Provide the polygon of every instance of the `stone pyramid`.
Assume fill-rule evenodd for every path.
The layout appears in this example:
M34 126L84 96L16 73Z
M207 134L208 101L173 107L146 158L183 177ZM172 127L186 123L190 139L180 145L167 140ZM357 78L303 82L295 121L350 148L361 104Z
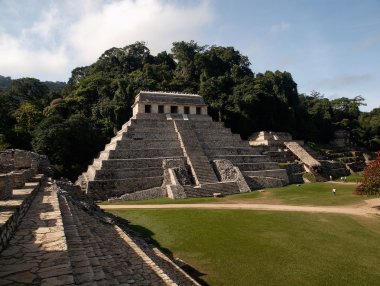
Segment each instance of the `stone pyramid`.
M77 182L87 194L98 200L102 200L118 197L122 199L131 200L163 197L180 198L204 196L211 196L216 193L229 194L244 192L259 188L267 187L282 186L288 183L286 170L280 169L277 163L270 161L269 157L260 154L249 146L248 141L243 141L238 134L233 134L220 122L214 122L211 117L207 115L207 107L201 96L192 94L153 92L142 91L136 98L133 106L133 117L128 121L88 168L88 170L79 177Z

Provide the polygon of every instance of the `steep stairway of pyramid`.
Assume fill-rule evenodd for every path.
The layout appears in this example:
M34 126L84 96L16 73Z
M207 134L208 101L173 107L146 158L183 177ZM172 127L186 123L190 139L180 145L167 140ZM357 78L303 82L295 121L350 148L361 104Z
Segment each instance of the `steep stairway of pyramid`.
M207 157L211 160L225 159L231 161L233 165L239 167L251 188L275 187L287 185L288 181L286 170L280 168L276 162L272 162L268 156L262 155L256 150L250 147L248 142L241 139L240 135L231 133L230 129L224 127L223 123L211 121L194 122L193 127Z
M189 197L211 196L215 193L220 193L224 195L234 194L240 192L239 187L236 182L219 182L209 158L205 154L202 145L201 145L195 132L193 126L202 122L201 120L197 120L195 124L187 117L184 118L187 120L174 120L173 123L178 134L181 145L189 165L191 169L194 180L197 186L195 187L185 186L184 190L188 198ZM208 121L210 118L203 118Z
M314 167L319 167L321 164L306 151L302 146L297 143L299 142L292 141L290 142L284 142L285 146L292 152L306 165L311 168Z
M94 161L83 176L87 182L87 193L98 199L106 199L110 197L161 186L163 179L162 160L165 158L179 158L183 157L183 153L179 143L178 138L171 121L167 121L164 115L160 115L160 121L153 118L132 118L128 123L124 124L122 128Z
M217 183L218 180L214 171L210 163L208 158L205 154L192 127L192 122L188 121L181 120L173 121L176 130L179 135L182 147L186 153L188 160L188 162L192 170L193 176L196 182L196 185L200 185L206 183Z

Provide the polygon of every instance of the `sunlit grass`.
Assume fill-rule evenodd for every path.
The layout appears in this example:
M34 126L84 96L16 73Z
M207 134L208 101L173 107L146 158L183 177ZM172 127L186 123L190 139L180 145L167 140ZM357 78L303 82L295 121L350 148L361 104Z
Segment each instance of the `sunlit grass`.
M380 218L361 218L344 215L330 214L257 211L227 210L167 209L163 210L125 210L112 212L128 219L131 223L131 228L154 240L162 248L168 250L188 263L204 275L200 277L204 284L217 285L379 285L380 275L378 268L380 253Z
M295 185L291 185L284 187L267 189L263 192L255 191L249 193L245 193L227 196L222 198L194 198L178 200L174 200L167 198L163 198L139 201L129 201L113 203L100 203L104 204L175 204L208 203L258 203L281 204L304 205L318 205L323 206L346 205L354 204L362 202L369 197L361 195L354 194L357 185L331 182L325 183L314 183ZM337 191L335 196L331 193L334 187Z

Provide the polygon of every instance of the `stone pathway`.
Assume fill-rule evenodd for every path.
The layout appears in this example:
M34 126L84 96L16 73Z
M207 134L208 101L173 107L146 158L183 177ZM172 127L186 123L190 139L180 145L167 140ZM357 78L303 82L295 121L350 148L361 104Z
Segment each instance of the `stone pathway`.
M29 210L23 219L15 235L11 240L8 246L0 255L0 285L74 285L74 280L68 255L62 220L59 208L57 195L55 191L45 188L44 191L40 191L35 198Z
M160 257L161 253L155 254L156 249L144 249L120 228L116 225L103 222L87 213L68 195L58 195L58 187L47 185L44 189L37 194L29 210L26 214L6 249L0 255L0 285L199 285L165 257Z
M276 211L306 212L325 213L333 213L354 215L365 216L373 215L375 214L380 215L380 211L376 208L367 206L363 207L349 207L341 206L343 207L317 206L302 206L286 205L264 204L251 204L233 203L229 204L221 203L217 203L213 204L178 204L146 205L100 205L101 208L105 210L120 209L190 209L194 208L201 209L230 209L253 210Z

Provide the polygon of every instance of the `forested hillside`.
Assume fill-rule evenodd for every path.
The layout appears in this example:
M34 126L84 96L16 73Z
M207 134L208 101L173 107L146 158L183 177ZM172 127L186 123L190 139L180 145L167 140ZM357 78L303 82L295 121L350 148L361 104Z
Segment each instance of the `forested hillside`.
M380 149L380 107L368 113L360 112L359 108L365 101L360 95L353 99L343 98L329 100L317 92L307 95L298 93L297 86L290 73L277 71L273 72L255 73L252 69L248 58L232 47L202 46L192 42L174 42L170 53L163 51L154 57L144 43L140 42L121 48L113 48L104 52L93 65L75 68L66 86L61 83L41 82L37 79L27 78L13 80L8 77L0 76L0 149L9 148L31 149L49 156L56 169L56 174L74 179L87 165L115 133L131 116L131 105L140 90L180 91L201 94L210 107L210 112L214 119L223 121L236 132L246 137L256 130L288 131L296 138L323 144L330 140L335 129L342 128L350 131L353 139L358 144L374 150Z

